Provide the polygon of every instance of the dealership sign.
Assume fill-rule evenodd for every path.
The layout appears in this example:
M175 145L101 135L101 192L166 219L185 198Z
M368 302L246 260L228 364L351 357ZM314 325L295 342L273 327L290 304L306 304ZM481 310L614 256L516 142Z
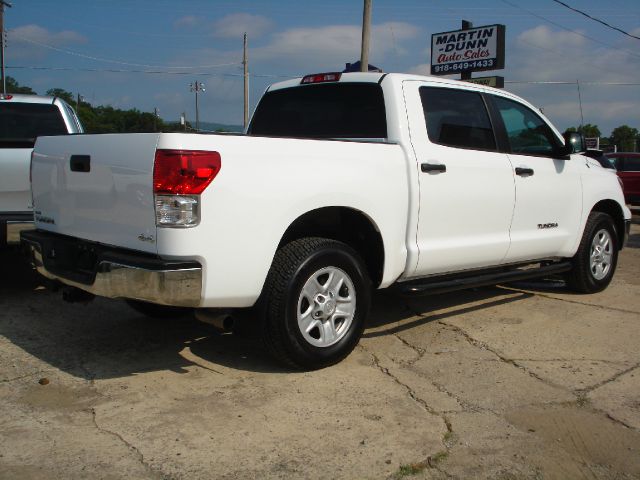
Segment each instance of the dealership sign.
M505 45L505 25L491 25L482 27L432 34L431 57L431 75L443 75L500 69L504 69Z

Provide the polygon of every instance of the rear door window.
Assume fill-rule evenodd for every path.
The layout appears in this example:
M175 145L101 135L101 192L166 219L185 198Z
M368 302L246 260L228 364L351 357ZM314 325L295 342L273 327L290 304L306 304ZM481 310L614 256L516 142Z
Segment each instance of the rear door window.
M429 140L434 143L454 147L492 151L496 151L496 141L488 113L482 96L478 93L469 91L434 87L420 87L420 94L426 122Z
M34 146L35 138L39 136L62 135L68 132L60 111L56 106L49 104L7 102L0 102L0 147L10 148Z
M386 113L382 88L378 83L331 83L296 87L268 92L264 95L257 108L248 131L249 135L336 139L385 139L387 135Z

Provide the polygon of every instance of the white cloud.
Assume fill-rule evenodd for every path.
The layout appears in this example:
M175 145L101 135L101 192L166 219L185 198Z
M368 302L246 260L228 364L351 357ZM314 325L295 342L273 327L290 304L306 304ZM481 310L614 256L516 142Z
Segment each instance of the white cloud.
M416 66L409 69L407 73L421 75L430 75L430 69L431 65L429 64L421 64Z
M361 29L360 25L328 25L320 27L309 27L293 28L274 34L269 44L252 50L251 57L255 60L286 65L288 71L306 72L311 68L342 68L345 63L360 59ZM419 36L419 29L413 25L401 22L390 22L373 26L370 53L370 62L374 64L394 55L401 56L406 55L406 50L401 43Z
M187 15L189 16L184 16L175 20L173 24L175 28L193 28L201 23L200 18L192 15Z
M245 31L250 39L259 38L273 28L273 22L264 16L241 13L226 16L213 24L213 36L220 38L242 38Z
M574 48L584 47L588 43L588 39L581 35L583 31L576 31L579 33L574 33L566 31L554 31L545 25L541 25L532 29L522 32L516 39L517 44L526 48L531 46L543 49Z
M30 24L15 28L8 31L9 45L6 51L8 59L39 59L45 57L52 50L46 46L57 48L78 44L82 44L87 42L87 38L76 32L67 30L57 32L53 32L44 28L34 24Z

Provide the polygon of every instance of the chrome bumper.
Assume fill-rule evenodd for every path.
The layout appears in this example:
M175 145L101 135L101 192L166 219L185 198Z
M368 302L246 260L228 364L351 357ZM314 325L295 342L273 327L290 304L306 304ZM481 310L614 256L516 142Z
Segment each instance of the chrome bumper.
M0 213L0 246L5 245L16 245L20 243L20 233L21 231L34 228L33 215L31 212L20 212L12 213Z
M109 259L98 259L95 264L95 275L91 284L71 278L74 274L55 272L47 267L46 248L36 239L37 231L22 232L21 238L30 256L32 263L40 274L49 279L60 282L66 285L78 288L95 295L111 298L125 298L172 306L195 307L200 306L202 286L202 267L194 262L164 262L160 260L150 262L146 257L137 263L130 253L126 253L127 261L121 261ZM109 256L114 256L112 250ZM149 269L149 263L154 263Z

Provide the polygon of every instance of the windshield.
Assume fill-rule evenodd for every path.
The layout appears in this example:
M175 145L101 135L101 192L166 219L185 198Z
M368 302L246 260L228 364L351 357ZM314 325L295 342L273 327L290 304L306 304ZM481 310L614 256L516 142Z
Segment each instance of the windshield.
M36 137L48 135L59 135L67 133L67 129L59 109L51 104L24 103L0 102L0 148L26 148L33 147Z
M267 92L259 103L248 131L250 135L338 139L385 139L387 135L386 115L382 89L378 83L330 83L297 87Z

